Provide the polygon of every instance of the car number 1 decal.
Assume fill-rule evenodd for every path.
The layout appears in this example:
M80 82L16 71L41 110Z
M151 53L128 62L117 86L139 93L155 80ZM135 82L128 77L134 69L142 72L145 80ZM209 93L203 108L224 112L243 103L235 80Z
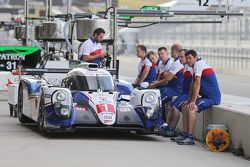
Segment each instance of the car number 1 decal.
M115 111L113 105L109 104L98 104L96 105L97 111L98 113L105 112L110 112L115 113Z

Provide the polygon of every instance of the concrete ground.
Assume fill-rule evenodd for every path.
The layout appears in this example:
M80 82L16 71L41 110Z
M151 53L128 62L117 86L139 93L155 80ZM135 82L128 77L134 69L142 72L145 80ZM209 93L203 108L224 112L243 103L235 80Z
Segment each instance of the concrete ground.
M47 137L43 137L39 133L36 125L23 125L18 122L18 119L9 116L8 105L6 101L0 101L1 110L0 111L0 166L15 167L15 166L24 167L44 166L49 167L59 166L63 167L70 166L117 166L121 167L134 166L140 167L153 166L161 167L166 166L177 167L181 166L206 167L216 166L221 167L235 166L242 167L250 167L250 161L235 156L228 152L218 153L210 152L207 148L203 148L201 143L196 142L196 146L180 146L172 142L167 138L153 135L147 136L139 136L134 134L109 132L99 132L83 131L72 134L58 134ZM128 59L121 64L121 75L128 79L136 75L135 69L137 60ZM241 82L239 83L248 85L247 83ZM224 78L222 81L225 82Z
M249 167L250 161L235 156L229 152L218 153L210 152L207 148L203 148L201 144L197 142L195 146L180 146L172 142L167 138L153 135L147 136L139 136L134 134L130 134L110 132L93 132L83 131L72 134L59 134L47 137L43 137L39 133L36 125L23 125L19 123L17 118L9 117L8 106L6 101L0 101L1 110L0 113L0 166L5 167L33 167L35 166L40 167L44 166L49 167L59 166L63 167L72 166L89 166L93 167L98 166L117 166L121 167L134 166L141 167L152 166L163 167L167 166L176 167L184 166L201 167L209 167L213 166L224 167L232 166L245 167Z

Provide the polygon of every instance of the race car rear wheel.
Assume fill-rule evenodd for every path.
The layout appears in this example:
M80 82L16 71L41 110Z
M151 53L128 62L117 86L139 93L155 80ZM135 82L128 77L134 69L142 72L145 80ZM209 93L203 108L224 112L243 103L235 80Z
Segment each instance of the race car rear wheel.
M40 99L39 111L38 124L40 133L43 135L47 134L46 133L46 130L44 126L45 120L45 116L44 103L44 99L43 92Z
M9 105L10 116L13 116L13 106L14 105L10 104Z
M16 105L12 108L15 108L13 110L13 114L16 119L17 115L17 106Z
M17 111L17 115L20 123L30 123L31 121L30 119L23 114L23 89L22 84L19 88L18 102L17 106L18 105Z

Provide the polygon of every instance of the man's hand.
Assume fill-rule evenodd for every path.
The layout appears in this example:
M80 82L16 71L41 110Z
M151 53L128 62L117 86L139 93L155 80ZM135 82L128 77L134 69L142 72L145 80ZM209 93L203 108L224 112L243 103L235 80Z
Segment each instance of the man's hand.
M148 88L155 88L156 86L156 82L149 84Z
M100 58L104 58L108 55L104 53L100 53L99 56Z
M139 87L138 86L138 84L133 84L135 83L132 84L133 88Z
M196 109L196 105L195 102L191 102L188 104L188 108L191 110L195 110Z

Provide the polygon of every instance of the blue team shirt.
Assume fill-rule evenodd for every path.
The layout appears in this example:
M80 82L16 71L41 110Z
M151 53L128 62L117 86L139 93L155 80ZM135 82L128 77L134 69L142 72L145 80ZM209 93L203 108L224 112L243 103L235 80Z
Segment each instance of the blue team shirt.
M182 94L189 94L191 82L192 82L193 70L193 68L188 66L187 63L184 67L184 71L183 76L184 74L183 79L183 90Z
M138 65L138 77L140 78L144 70L145 66L150 66L150 69L148 74L144 80L143 82L148 82L150 83L156 80L156 69L148 59L149 58L144 58L143 61L142 59Z
M90 38L81 44L80 49L80 53L82 54L79 59L82 61L84 60L82 55L88 55L92 56L102 53L102 48L101 44L96 41L94 40L96 39L94 39L90 37ZM91 61L87 61L87 62L94 63L98 64L100 66L102 59L100 58L96 58L98 59L95 59Z
M200 76L201 78L201 83L200 90L199 94L204 97L210 98L214 100L216 104L219 104L221 100L221 94L218 83L215 73L213 69L207 65L205 61L201 59L198 59L195 63L193 68L194 70L194 77L196 76Z
M179 93L181 94L182 93L183 85L183 75L184 67L180 62L178 58L176 59L175 59L173 63L171 65L169 72L172 72L170 73L175 74L175 77L171 80L170 80L166 86L167 87L175 89Z

